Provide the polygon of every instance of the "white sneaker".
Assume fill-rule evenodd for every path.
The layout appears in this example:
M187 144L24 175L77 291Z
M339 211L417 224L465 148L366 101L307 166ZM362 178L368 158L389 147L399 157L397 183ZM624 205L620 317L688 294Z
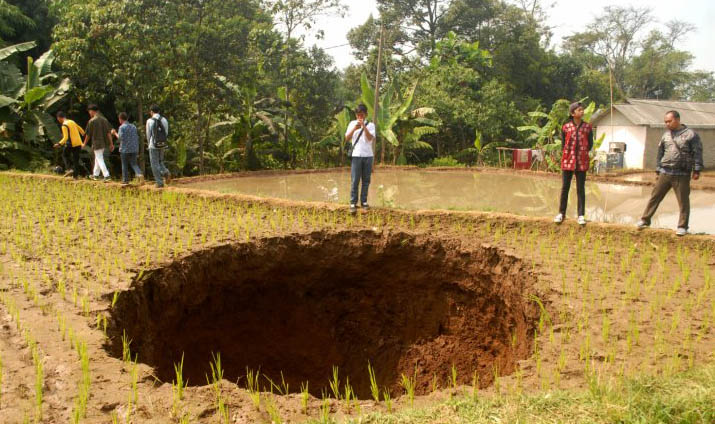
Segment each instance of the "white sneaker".
M684 236L688 234L688 230L685 228L679 227L681 228L677 228L676 233L677 236Z
M560 213L554 218L554 223L555 223L559 224L563 222L564 218L564 215Z
M582 215L583 216L579 216L577 222L580 225L586 225L586 221L584 216Z
M637 224L636 223L637 227L638 230L642 230L648 227L649 227L649 223L648 225L644 220L639 220Z

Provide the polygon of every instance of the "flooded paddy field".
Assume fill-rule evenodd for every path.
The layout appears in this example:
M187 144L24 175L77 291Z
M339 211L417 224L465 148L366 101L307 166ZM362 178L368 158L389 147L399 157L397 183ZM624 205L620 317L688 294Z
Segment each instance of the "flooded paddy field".
M561 184L560 178L503 173L460 171L406 170L379 170L373 173L369 196L370 203L375 206L414 210L466 210L504 212L530 216L551 216L557 213ZM192 182L182 186L225 193L238 193L291 200L349 203L350 177L348 170L326 172L264 175L248 175L232 178ZM651 187L644 184L622 184L587 178L586 193L586 218L590 221L618 223L628 225L637 223L650 196ZM691 193L691 233L715 234L715 191L694 189ZM675 197L671 192L662 203L652 222L652 227L675 229L678 218L678 206ZM567 216L575 219L576 211L575 180L572 185ZM650 175L640 173L622 177L646 183Z

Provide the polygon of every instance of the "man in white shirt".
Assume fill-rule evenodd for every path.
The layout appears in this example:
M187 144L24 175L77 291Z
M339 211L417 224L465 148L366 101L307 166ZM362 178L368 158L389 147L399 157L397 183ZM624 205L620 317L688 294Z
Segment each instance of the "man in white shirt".
M366 122L367 108L364 104L359 104L356 109L356 115L357 119L350 122L346 130L345 141L351 143L351 183L350 206L350 213L354 215L357 211L358 191L358 187L362 181L360 193L360 206L366 211L369 207L367 202L368 190L372 171L374 152L373 148L375 139L375 124L371 122Z

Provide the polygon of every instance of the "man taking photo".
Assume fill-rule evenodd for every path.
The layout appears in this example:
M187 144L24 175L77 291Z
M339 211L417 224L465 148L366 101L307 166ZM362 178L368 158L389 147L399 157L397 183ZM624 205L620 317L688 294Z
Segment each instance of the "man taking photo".
M368 192L373 164L375 132L375 124L370 122L366 121L367 107L363 104L359 104L355 111L357 119L350 122L346 130L345 141L351 143L351 182L350 205L350 213L354 215L357 211L358 193L358 188L362 182L360 190L360 206L365 210L370 209L367 200Z

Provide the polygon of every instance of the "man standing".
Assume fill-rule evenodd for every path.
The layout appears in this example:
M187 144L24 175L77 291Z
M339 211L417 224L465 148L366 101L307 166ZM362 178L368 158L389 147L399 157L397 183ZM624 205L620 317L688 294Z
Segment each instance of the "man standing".
M84 148L87 144L91 142L95 160L93 174L90 178L94 180L98 179L101 170L105 182L110 181L110 175L104 160L104 152L107 147L111 153L114 149L111 133L111 127L106 118L99 113L99 107L95 104L90 104L88 108L88 112L91 118L87 126L85 140L82 146Z
M680 122L680 114L674 110L666 112L664 120L666 129L658 146L656 172L658 176L649 201L641 219L637 224L638 230L650 226L652 216L671 187L675 193L680 209L679 221L676 235L683 236L687 234L689 221L690 207L689 199L690 189L690 178L698 180L703 166L702 143L697 133Z
M373 162L373 146L375 138L375 123L366 122L367 107L363 104L359 104L356 110L356 119L350 122L347 128L345 138L345 142L351 142L351 182L350 205L350 213L354 215L357 211L358 191L358 187L362 181L360 193L360 205L365 210L370 209L367 200Z
M160 115L160 109L156 104L150 107L151 118L146 121L146 135L149 145L148 144L151 168L154 176L157 188L165 187L162 177L165 177L168 183L171 177L170 172L164 163L164 155L167 144L167 139L169 132L169 125L167 119Z
M131 166L140 184L143 180L143 174L137 163L137 159L139 144L139 136L136 126L129 122L126 112L122 112L118 115L120 126L118 131L112 130L112 135L118 138L120 145L119 150L121 159L122 171L122 184L125 185L129 184L129 167Z
M58 142L53 145L54 149L64 145L63 157L65 164L65 169L68 170L71 163L72 169L71 173L74 179L78 179L80 172L80 154L82 147L82 136L86 134L83 129L72 120L66 118L65 112L59 111L56 115L57 121L61 124L63 138Z

